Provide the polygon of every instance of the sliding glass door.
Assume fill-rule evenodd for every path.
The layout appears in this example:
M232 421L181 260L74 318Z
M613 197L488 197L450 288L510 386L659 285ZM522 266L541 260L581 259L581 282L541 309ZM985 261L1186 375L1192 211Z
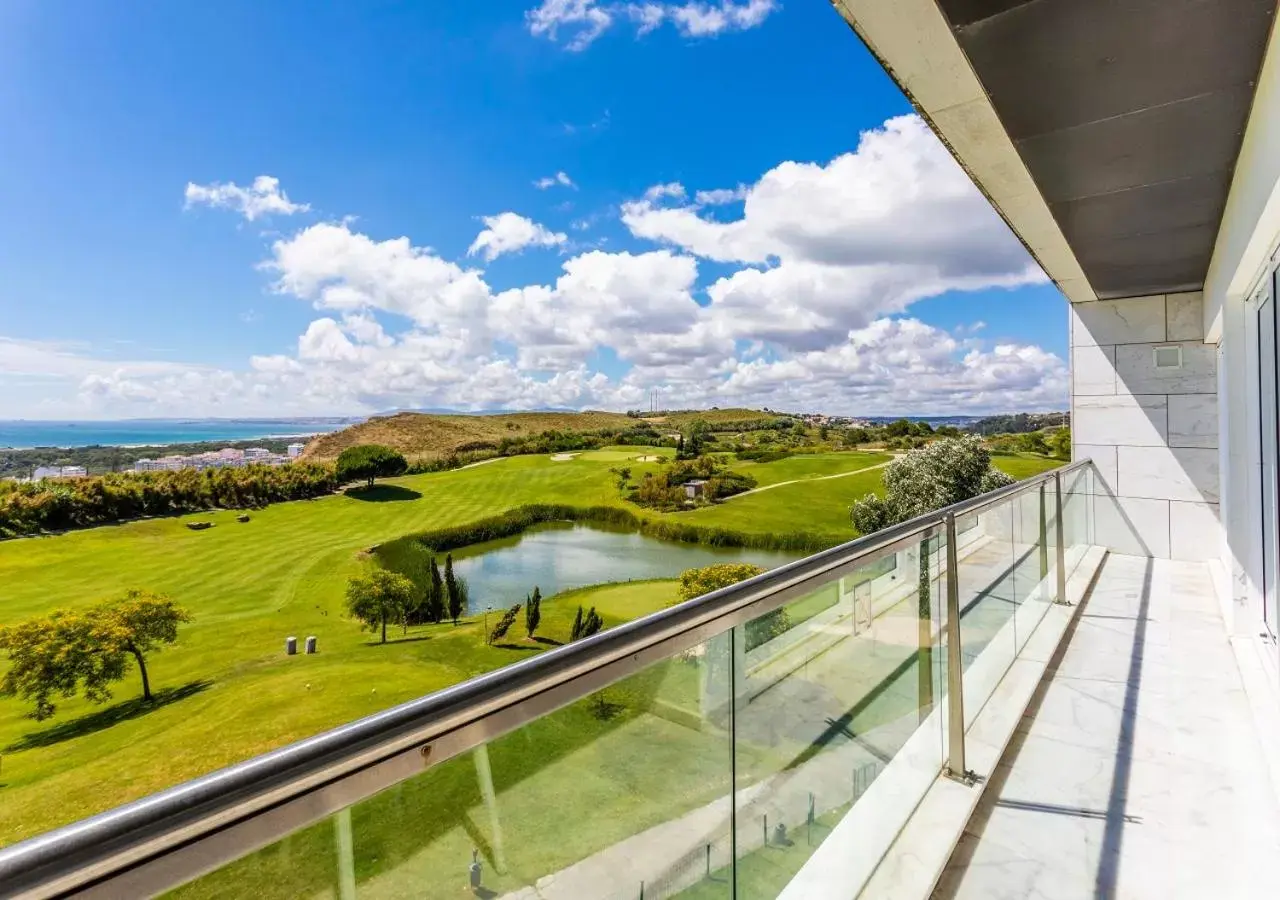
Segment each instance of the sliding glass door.
M1280 569L1280 541L1277 530L1280 525L1280 498L1277 475L1277 329L1275 277L1274 271L1259 296L1256 312L1259 388L1258 394L1259 402L1263 580L1263 618L1271 635L1276 636L1280 615L1280 592L1277 588L1277 574Z

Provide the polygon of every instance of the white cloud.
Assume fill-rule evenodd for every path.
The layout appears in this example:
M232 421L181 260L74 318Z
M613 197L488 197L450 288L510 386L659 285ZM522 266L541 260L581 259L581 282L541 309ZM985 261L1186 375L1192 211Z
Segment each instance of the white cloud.
M746 187L689 193L679 182L657 184L622 209L622 221L642 246L627 253L577 249L552 281L492 290L482 269L450 260L404 236L382 239L355 230L354 220L313 224L272 242L264 264L274 290L320 311L281 351L252 357L239 370L96 354L84 345L0 338L0 392L13 399L9 415L60 417L337 414L410 406L628 408L659 387L679 405L751 405L867 414L994 411L1062 407L1066 396L1065 364L1057 356L1031 344L980 339L978 321L945 331L908 316L913 302L949 291L1009 287L1044 280L1030 258L918 119L904 116L864 135L857 150L826 163L783 162ZM483 262L527 246L569 246L567 237L510 212L487 218L469 252ZM713 275L700 281L701 260L716 262Z
M656 1L601 3L596 0L544 0L539 6L527 12L525 17L530 33L557 42L563 39L567 50L578 52L585 49L621 18L634 23L636 36L641 37L670 22L683 37L711 37L726 32L747 30L758 26L779 7L776 0L722 0L718 3L706 2L664 3Z
M732 189L722 189L700 190L696 192L695 203L700 206L711 205L723 205L743 200L746 198L748 190L744 184Z
M713 36L725 31L746 30L760 25L770 13L777 9L776 0L750 0L740 3L723 0L718 4L699 2L691 2L678 6L668 6L667 14L676 25L682 35L690 37Z
M407 237L377 241L361 233L353 232L348 223L323 223L309 227L290 238L276 241L272 246L272 258L263 266L277 274L275 289L312 302L316 308L348 312L379 310L407 317L420 325L463 330L469 322L482 321L490 292L480 272L440 258L431 248L414 246Z
M640 254L603 252L594 249L566 261L554 286L535 285L504 291L495 297L490 310L490 330L518 345L520 365L539 370L569 366L585 360L600 346L611 347L620 358L635 361L647 355L646 341L678 337L696 324L702 310L692 297L698 271L694 259L663 250Z
M498 215L481 217L486 228L479 233L467 251L469 255L481 255L488 263L505 253L517 252L529 246L552 246L563 245L567 240L567 234L554 232L543 226L513 212L504 212Z
M609 11L597 5L596 0L544 0L539 6L526 13L526 22L532 35L544 36L553 41L559 41L563 29L567 36L566 49L577 51L585 49L613 23L613 16Z
M564 171L559 171L553 176L547 176L539 179L534 182L534 186L540 190L545 190L558 185L577 190L577 186Z
M677 181L663 184L657 184L650 187L645 191L644 200L650 203L656 202L664 198L669 197L677 199L683 199L686 195L685 187Z
M185 190L185 208L199 205L236 210L251 222L264 215L289 215L309 211L310 205L291 202L281 188L279 179L268 175L259 175L249 187L242 187L232 182L201 185L189 182Z
M839 156L825 165L784 161L745 190L696 192L693 205L659 205L658 198L674 196L664 184L650 189L642 199L623 204L622 221L636 237L665 243L709 260L743 266L708 287L712 332L737 339L764 339L790 350L810 351L884 315L901 312L918 299L951 291L1017 286L1045 281L1043 273L919 117L904 115L864 134L856 151ZM700 207L739 197L744 200L741 216L727 221L706 216Z

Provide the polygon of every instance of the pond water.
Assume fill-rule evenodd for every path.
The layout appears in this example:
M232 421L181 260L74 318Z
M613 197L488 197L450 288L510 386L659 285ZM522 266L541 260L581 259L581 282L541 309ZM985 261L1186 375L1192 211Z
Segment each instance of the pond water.
M727 562L750 562L770 569L799 558L797 554L739 548L720 548L658 540L635 532L564 522L539 525L516 537L472 545L454 553L454 571L468 581L472 610L507 607L523 600L536 584L545 598L568 589L609 582L677 577L685 569Z

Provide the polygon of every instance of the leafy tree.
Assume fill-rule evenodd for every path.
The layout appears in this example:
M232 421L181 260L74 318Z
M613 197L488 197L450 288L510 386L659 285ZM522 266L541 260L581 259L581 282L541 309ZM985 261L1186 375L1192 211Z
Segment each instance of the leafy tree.
M1057 459L1066 460L1071 459L1071 430L1067 425L1050 431L1044 440L1051 455Z
M597 633L603 626L603 621L593 606L583 615L583 608L579 605L571 634L570 640L575 641Z
M747 563L722 563L700 568L689 569L681 574L679 592L681 600L689 600L758 575L765 571L762 567ZM785 607L780 607L749 621L744 628L744 646L746 650L751 650L789 630L791 626L789 616Z
M515 604L503 614L502 618L496 624L488 637L487 643L491 645L502 639L507 633L519 614L522 607L521 604Z
M368 574L351 579L346 592L348 611L368 629L375 632L381 629L381 642L386 643L387 621L402 619L413 599L414 585L409 579L400 574L376 568Z
M163 644L174 644L177 639L177 625L191 620L191 615L166 597L138 590L129 590L121 600L98 607L91 614L102 646L112 652L126 653L134 657L142 680L144 701L152 700L145 658L145 654L158 649Z
M991 465L989 452L977 436L970 436L942 439L894 459L884 470L885 496L868 494L854 503L850 512L853 525L863 534L868 534L1013 483L1013 479ZM926 716L933 702L932 673L931 585L930 555L938 549L937 538L922 542L919 553L918 614L918 696L920 717Z
M907 419L902 418L889 423L885 427L885 432L890 437L902 437L911 434L913 430L912 425Z
M0 628L0 649L8 650L10 666L0 684L0 694L15 695L34 704L31 717L44 721L56 712L53 696L71 697L82 691L88 701L101 704L111 698L110 684L123 678L129 655L137 662L143 685L143 701L153 700L144 656L162 644L176 642L178 624L190 621L190 614L165 597L132 589L122 599L95 607L82 614L59 610L46 617Z
M535 586L532 593L528 598L525 608L525 624L528 637L532 639L540 622L540 605L542 598L539 587Z
M337 480L341 483L362 480L366 481L368 487L372 487L377 477L393 477L404 473L407 468L407 462L402 454L386 446L373 444L349 446L339 455L336 465Z

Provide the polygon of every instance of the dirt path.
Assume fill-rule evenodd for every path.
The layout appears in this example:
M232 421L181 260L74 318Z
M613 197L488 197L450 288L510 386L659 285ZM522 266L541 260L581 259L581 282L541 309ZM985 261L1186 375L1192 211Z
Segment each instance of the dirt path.
M789 485L806 482L837 479L882 468L888 465L892 460L858 469L831 475L793 479L756 488L725 498L722 502L728 502L735 499Z

